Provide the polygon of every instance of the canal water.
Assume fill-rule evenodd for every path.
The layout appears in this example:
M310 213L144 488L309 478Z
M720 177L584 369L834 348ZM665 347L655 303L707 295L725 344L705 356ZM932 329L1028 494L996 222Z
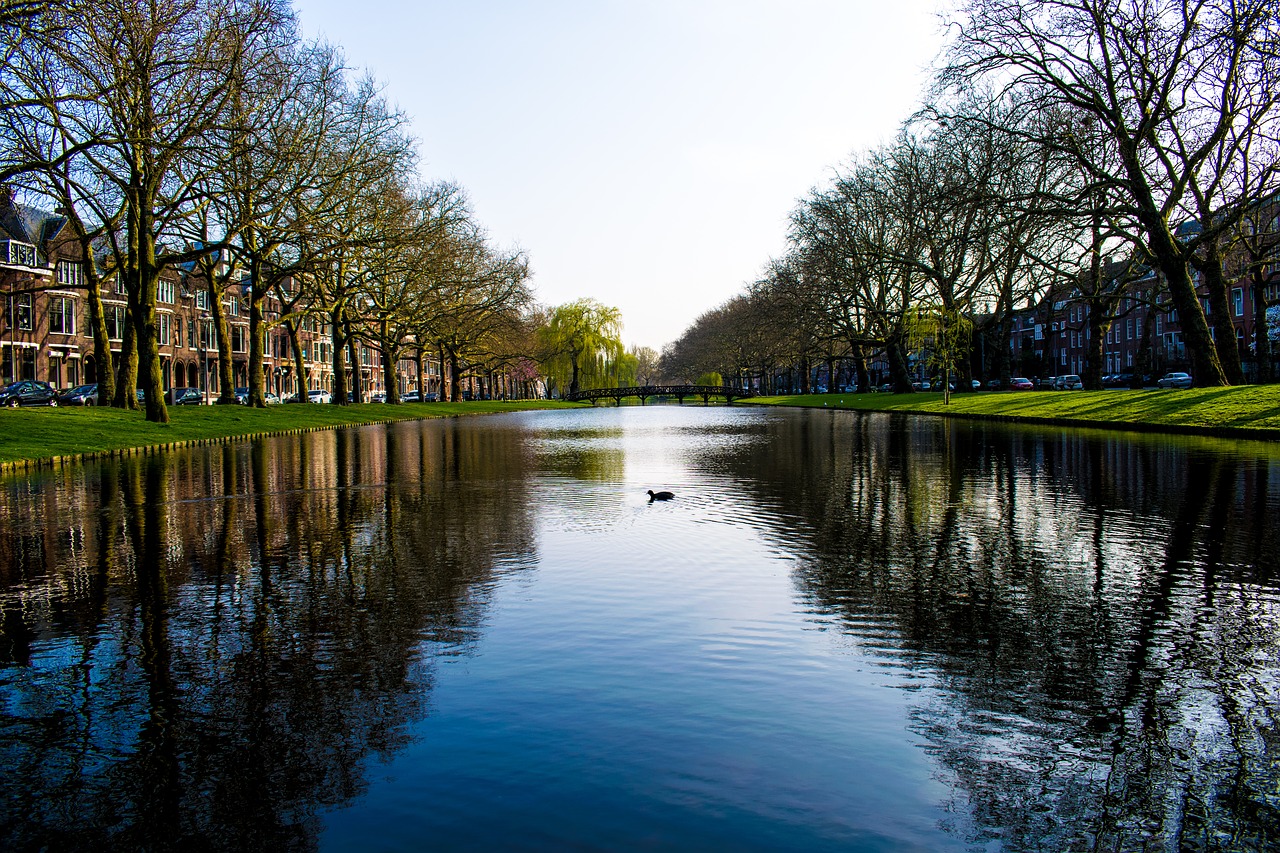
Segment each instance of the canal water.
M1280 843L1280 447L1205 439L1021 428L879 414L746 408L634 407L406 423L262 440L7 477L0 484L0 845L4 850L921 850L1275 850ZM674 501L649 503L647 489L675 491Z

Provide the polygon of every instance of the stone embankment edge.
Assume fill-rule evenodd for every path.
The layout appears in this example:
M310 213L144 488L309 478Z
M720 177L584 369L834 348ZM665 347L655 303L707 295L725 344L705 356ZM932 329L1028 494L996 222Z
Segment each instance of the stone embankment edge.
M219 445L268 437L285 436L382 424L467 417L475 415L497 414L501 412L469 412L409 418L395 418L361 421L344 424L322 425L194 439L151 445L144 445L76 454L68 454L0 462L0 476L43 469L55 469L92 461L142 456L188 448Z
M763 408L801 408L853 413L916 416L933 416L998 423L1121 431L1191 435L1221 438L1269 441L1280 441L1280 428L1219 427L1184 424L1157 424L1141 422L1073 419L944 411L886 409L863 409L822 406L795 406L768 404L753 404Z

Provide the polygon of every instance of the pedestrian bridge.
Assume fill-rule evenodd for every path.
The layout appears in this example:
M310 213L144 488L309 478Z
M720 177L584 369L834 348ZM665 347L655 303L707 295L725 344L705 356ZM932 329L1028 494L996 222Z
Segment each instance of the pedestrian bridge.
M619 406L624 398L637 397L643 406L649 397L675 397L681 405L687 397L701 397L704 404L709 404L711 398L716 397L723 398L727 403L756 396L754 392L728 386L682 385L649 385L635 387L590 389L564 395L563 399L567 401L590 402L593 406L598 400L611 399Z

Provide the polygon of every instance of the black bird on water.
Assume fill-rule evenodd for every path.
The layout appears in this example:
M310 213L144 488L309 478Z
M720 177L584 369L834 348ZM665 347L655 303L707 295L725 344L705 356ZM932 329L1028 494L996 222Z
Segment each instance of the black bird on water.
M655 493L653 490L648 490L648 494L651 502L656 501L666 501L674 498L674 494L669 491L660 491Z

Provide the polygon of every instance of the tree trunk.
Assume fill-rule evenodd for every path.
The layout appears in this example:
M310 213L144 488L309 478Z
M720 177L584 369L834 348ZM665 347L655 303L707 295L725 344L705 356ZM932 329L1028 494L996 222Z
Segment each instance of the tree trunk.
M130 300L123 326L120 358L114 368L116 372L116 392L112 403L113 407L134 410L138 408L136 393L138 368L135 323L132 305ZM137 286L126 281L126 292Z
M233 367L233 358L229 322L221 298L221 290L211 270L207 272L207 290L215 333L215 340L218 357L219 396L214 403L220 405L238 404L235 394Z
M94 355L97 366L96 377L98 386L96 398L100 401L114 401L116 388L115 375L101 294L101 280L93 263L91 250L86 249L84 253L84 264L87 286L87 295L88 319L94 343Z
M309 402L308 390L308 380L301 346L298 333L299 329L296 320L286 320L285 327L289 338L291 354L294 362L295 378L295 385L298 402L303 403Z
M420 346L416 348L416 382L420 401L425 401L426 395L424 361L426 357L426 353L423 347Z
M399 403L400 399L395 368L399 358L398 350L382 349L381 353L385 394L385 402L389 404Z
M347 387L345 367L343 363L345 343L343 336L344 327L342 321L343 308L339 302L330 310L330 325L332 352L331 357L331 363L333 374L333 380L332 403L344 406L347 402Z
M350 403L358 404L363 401L362 392L363 381L362 372L362 366L359 358L361 346L359 342L352 333L349 322L344 331L347 343L348 360L351 366L351 393L349 399Z
M249 404L255 407L265 407L264 372L265 325L263 315L263 300L268 289L262 282L262 264L255 256L250 263L250 273L251 289L250 293L249 362L248 372Z
M1267 313L1268 305L1266 297L1266 280L1263 270L1260 266L1253 271L1251 284L1254 310L1254 319L1253 342L1256 371L1255 381L1261 384L1273 382L1273 371L1270 339L1268 334Z
M1082 382L1086 390L1099 390L1103 387L1101 380L1105 355L1105 336L1111 325L1110 311L1106 299L1091 299L1086 301L1087 315L1086 358Z
M461 384L459 366L459 362L457 354L453 349L448 350L450 381L450 402L459 402L461 399Z
M164 399L163 374L159 357L155 306L160 272L155 263L154 245L150 239L144 239L141 247L142 251L138 280L141 286L135 292L130 294L130 301L134 302L139 368L139 378L142 383L147 421L157 423L167 423L169 419Z
M1221 253L1215 241L1206 244L1204 257L1196 263L1197 269L1201 272L1208 295L1216 353L1227 381L1233 385L1243 384L1244 378L1235 328L1231 315L1229 287L1223 271Z
M896 393L906 393L913 392L913 388L901 337L895 335L886 342L886 348L890 372Z

